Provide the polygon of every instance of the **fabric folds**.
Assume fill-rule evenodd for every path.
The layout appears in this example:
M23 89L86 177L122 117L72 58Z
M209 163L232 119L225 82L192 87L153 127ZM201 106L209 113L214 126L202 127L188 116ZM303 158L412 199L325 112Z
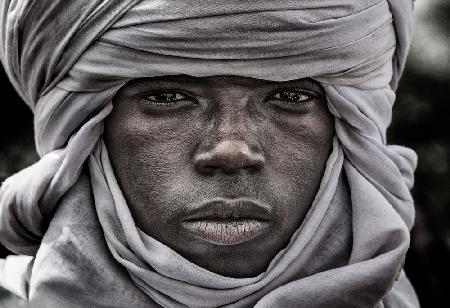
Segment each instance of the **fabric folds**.
M92 286L72 272L73 260L62 258L64 249L79 251L81 260L90 266L92 259L105 260L102 266L120 281L116 287L124 291L109 294L110 307L127 300L143 307L151 301L165 307L250 307L391 307L400 303L406 307L418 307L417 299L401 269L409 243L409 233L414 221L414 208L410 192L416 161L415 153L403 147L386 145L386 131L390 121L396 86L401 75L410 41L412 10L412 0L368 0L250 1L136 0L107 1L103 0L63 1L4 0L0 7L0 58L12 83L35 114L35 139L40 161L6 180L0 188L0 241L15 252L35 256L28 299L38 305L61 304L66 307L76 306L77 299L91 307L102 305L87 290ZM319 191L305 220L293 236L288 246L278 253L265 272L250 278L227 278L208 271L190 262L136 227L114 175L102 137L104 119L112 109L111 101L117 91L130 79L187 73L194 76L235 75L279 81L310 77L323 84L335 125L333 148ZM95 207L95 211L84 218L102 231L107 245L101 250L89 239L89 228L83 223L56 233L61 221L80 221L70 210L57 208L70 190L79 187L85 164L89 167L89 181L84 180L84 193L93 195L93 200L77 206ZM52 302L51 285L66 288L59 298ZM48 266L49 255L62 262L57 269ZM108 284L101 272L97 273L98 281ZM66 294L82 294L75 298ZM47 277L40 270L46 269Z

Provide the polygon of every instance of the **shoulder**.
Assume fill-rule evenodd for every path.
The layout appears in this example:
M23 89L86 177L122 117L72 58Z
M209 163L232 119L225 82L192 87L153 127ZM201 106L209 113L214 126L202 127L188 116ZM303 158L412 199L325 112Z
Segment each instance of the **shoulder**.
M106 243L102 228L97 216L90 179L87 173L83 172L77 182L63 197L42 241L46 245L41 245L36 255L30 282L30 305L34 307L154 307L154 304L148 296L136 286L125 269L113 257Z
M29 307L26 301L18 297L11 292L1 287L0 288L0 308L9 308L13 307L22 308Z

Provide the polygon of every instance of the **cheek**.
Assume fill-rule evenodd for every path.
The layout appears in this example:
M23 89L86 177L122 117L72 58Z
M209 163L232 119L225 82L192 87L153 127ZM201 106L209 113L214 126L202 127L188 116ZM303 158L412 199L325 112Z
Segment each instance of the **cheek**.
M152 221L152 217L159 217L159 222L177 209L172 207L173 202L166 202L171 197L166 195L171 189L170 184L173 179L178 177L181 171L189 167L189 145L193 143L193 138L196 134L187 125L185 120L181 121L173 120L168 121L154 120L144 115L134 115L130 114L117 121L113 114L105 128L105 137L110 158L118 180L130 208L138 223L142 221ZM113 127L112 123L119 123Z
M283 192L287 199L286 202L290 204L290 212L308 208L311 204L319 187L327 161L331 151L332 141L334 130L334 125L333 118L326 109L307 116L283 118L274 122L268 149L271 172L277 176L272 178L273 181L278 183L277 187Z
M322 169L317 167L324 165L330 153L334 129L334 123L333 118L326 108L322 108L314 113L306 116L298 117L285 117L274 122L272 137L270 143L271 160L274 164L282 167L286 171L292 170L296 173L302 173L300 169L311 172L320 173Z

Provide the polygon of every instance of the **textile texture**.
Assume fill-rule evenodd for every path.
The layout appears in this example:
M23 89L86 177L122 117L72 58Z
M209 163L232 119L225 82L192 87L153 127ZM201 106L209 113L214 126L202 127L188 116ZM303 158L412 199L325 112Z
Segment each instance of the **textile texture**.
M3 0L0 7L0 58L12 83L34 113L35 139L40 161L6 180L0 190L0 241L14 252L35 256L27 297L36 306L79 307L81 303L90 307L119 307L133 303L134 307L162 306L167 307L418 307L417 299L402 270L414 216L413 202L410 193L417 156L410 149L386 144L386 130L390 122L396 86L404 65L410 39L412 12L412 0L359 0L259 1L125 0L115 1L99 0L61 1ZM112 110L112 97L130 79L184 73L191 76L236 75L278 81L312 77L324 86L330 111L335 116L335 135L332 151L317 195L307 216L286 247L274 258L265 272L250 278L228 278L208 271L192 263L137 228L116 180L102 136L104 120ZM87 164L88 175L82 171Z

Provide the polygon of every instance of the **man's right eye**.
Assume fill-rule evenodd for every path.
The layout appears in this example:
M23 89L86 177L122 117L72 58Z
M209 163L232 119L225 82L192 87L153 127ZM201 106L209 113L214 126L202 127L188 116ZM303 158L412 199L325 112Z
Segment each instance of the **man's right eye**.
M179 91L165 90L161 90L163 91L148 92L140 95L140 99L145 112L157 114L167 113L180 111L180 110L194 106L197 102L197 100L188 94L183 93Z
M189 98L185 95L179 92L171 91L162 91L164 92L159 92L148 94L143 97L143 99L152 104L159 105L172 105L176 103Z

